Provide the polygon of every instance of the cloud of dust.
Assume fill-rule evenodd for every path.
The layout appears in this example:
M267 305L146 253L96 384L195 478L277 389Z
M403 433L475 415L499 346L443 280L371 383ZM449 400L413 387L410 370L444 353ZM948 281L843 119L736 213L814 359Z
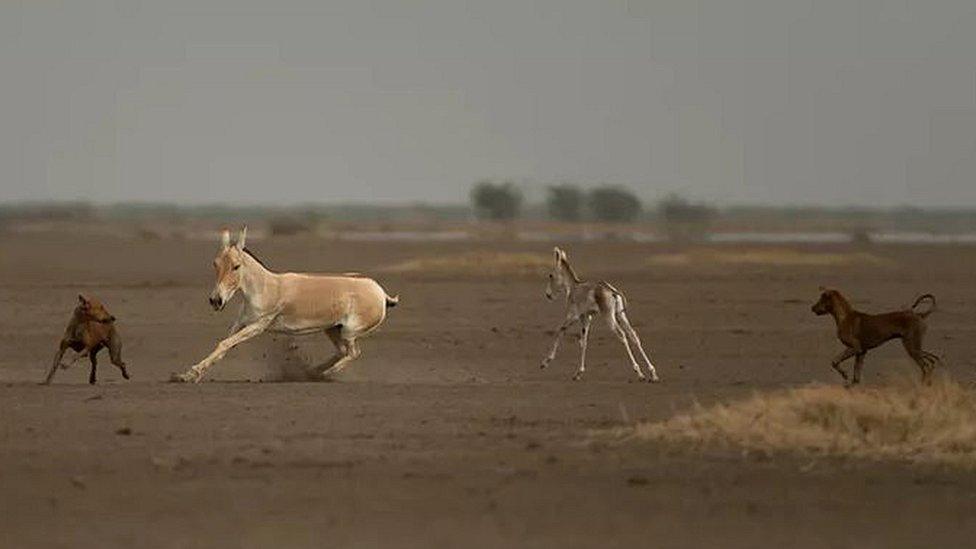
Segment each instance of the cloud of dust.
M308 381L305 371L312 365L302 354L296 338L289 336L276 335L268 340L266 352L265 371L261 379L266 382L277 382Z

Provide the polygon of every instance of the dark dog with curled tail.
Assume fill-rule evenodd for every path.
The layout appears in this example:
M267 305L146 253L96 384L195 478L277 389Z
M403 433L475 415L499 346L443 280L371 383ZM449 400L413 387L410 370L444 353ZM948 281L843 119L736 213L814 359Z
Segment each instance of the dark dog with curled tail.
M58 368L66 368L71 365L61 365L61 359L68 348L78 353L72 363L82 357L88 356L91 365L89 384L96 384L97 354L103 347L108 348L112 364L119 368L124 378L129 380L129 375L121 356L121 340L114 325L115 319L98 300L79 295L79 302L66 329L53 362L42 384L50 384Z
M923 383L929 384L935 365L942 362L939 356L922 349L922 342L927 328L924 319L936 310L936 300L932 294L925 294L917 298L909 309L881 314L868 314L854 310L845 297L837 290L821 288L820 298L810 309L817 315L831 314L836 322L838 339L847 347L830 364L850 385L859 383L865 354L870 350L892 339L901 339L905 349L921 370ZM856 357L851 380L839 364L852 357ZM924 302L931 304L924 310L916 310Z

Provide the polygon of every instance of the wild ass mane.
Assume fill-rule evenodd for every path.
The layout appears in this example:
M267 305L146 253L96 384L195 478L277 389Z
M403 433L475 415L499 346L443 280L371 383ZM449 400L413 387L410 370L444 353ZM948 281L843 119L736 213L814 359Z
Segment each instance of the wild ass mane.
M260 265L264 268L268 270L273 272L271 268L263 261L251 250L247 247L243 247L243 252L250 256L253 259Z

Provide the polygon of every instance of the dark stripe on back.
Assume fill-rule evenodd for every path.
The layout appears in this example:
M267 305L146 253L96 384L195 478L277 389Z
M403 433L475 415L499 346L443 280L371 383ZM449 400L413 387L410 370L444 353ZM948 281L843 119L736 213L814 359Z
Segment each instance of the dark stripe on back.
M270 271L271 269L247 247L242 250L248 255L266 269Z

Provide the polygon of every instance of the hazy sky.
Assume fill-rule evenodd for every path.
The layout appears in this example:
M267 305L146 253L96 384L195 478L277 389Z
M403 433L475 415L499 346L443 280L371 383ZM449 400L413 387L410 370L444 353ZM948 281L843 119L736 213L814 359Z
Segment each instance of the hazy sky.
M972 0L848 0L484 1L87 0L5 0L0 11L0 201L51 199L249 203L463 201L475 179L508 178L540 186L557 181L626 183L650 201L672 190L717 203L976 206L976 3Z

